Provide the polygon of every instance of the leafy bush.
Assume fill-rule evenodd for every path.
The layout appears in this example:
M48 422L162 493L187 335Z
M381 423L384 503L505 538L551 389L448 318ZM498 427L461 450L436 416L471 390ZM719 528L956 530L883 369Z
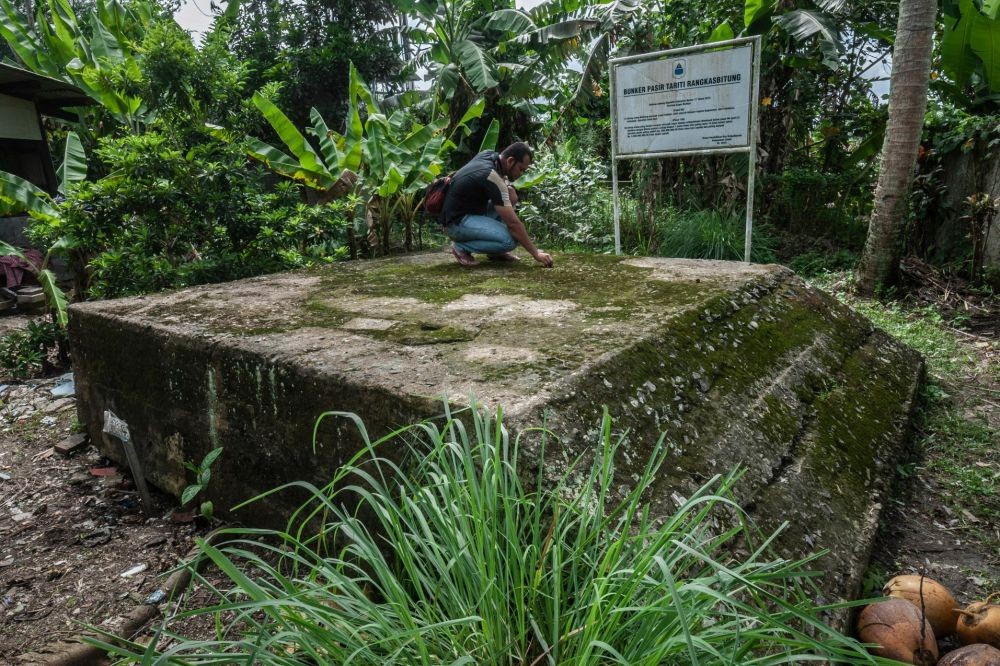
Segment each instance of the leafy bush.
M849 247L859 249L863 246L867 234L866 221L870 211L871 187L869 173L848 171L832 173L818 171L810 168L790 167L779 175L768 178L768 188L774 187L776 196L769 209L769 219L774 225L799 233L822 235L835 240Z
M262 170L248 167L240 149L203 136L204 141L187 147L159 131L103 140L97 154L112 172L107 178L80 183L63 206L61 218L34 222L31 232L35 241L47 245L64 236L75 239L77 277L89 297L112 297L237 278L342 257L348 219L345 207L307 207L299 201L295 187L280 187L268 192Z
M789 267L802 276L809 277L828 272L851 270L858 263L858 255L848 250L838 250L836 251L811 251L794 257L789 263Z
M21 380L48 373L55 367L49 358L52 352L58 350L62 364L69 360L65 358L64 347L66 340L65 329L52 322L44 321L30 321L25 329L9 334L0 340L0 365L10 373L13 379Z
M577 150L575 139L570 139L554 150L539 150L526 179L528 183L521 193L523 197L518 213L529 231L540 243L572 248L585 248L604 252L613 248L613 226L610 190L603 182L608 178L605 165L596 157L584 154Z
M611 419L605 414L592 463L573 466L552 488L545 485L544 471L520 468L519 441L511 441L500 421L474 409L468 419L412 425L371 444L360 421L354 417L368 445L323 490L302 482L289 485L309 490L314 498L297 511L285 532L226 529L230 541L217 547L200 541L201 556L217 565L229 582L203 581L210 605L174 616L181 623L203 615L217 631L210 641L173 635L170 620L149 644L93 642L119 656L151 663L159 656L178 663L339 664L780 664L816 660L847 664L873 662L859 644L826 626L820 616L830 608L814 604L809 559L795 562L775 557L732 499L730 491L740 473L710 480L661 522L650 517L645 499L668 454L660 441L639 479L617 479L614 466L623 439L612 434ZM378 454L382 447L397 452L405 441L412 457L401 466ZM171 646L159 654L157 644Z

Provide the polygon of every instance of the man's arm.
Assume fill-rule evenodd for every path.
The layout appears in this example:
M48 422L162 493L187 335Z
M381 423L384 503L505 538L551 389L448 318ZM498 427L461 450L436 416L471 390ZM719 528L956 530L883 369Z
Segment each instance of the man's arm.
M552 257L548 254L536 248L529 237L523 224L515 213L513 208L508 206L495 206L497 212L501 220L505 223L513 238L537 261L547 267L552 267L553 263Z

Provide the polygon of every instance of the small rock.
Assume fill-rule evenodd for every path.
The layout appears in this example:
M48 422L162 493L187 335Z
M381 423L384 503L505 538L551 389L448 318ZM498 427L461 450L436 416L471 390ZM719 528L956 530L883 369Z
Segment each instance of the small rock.
M88 437L84 434L74 434L57 443L54 447L57 453L66 456L86 446L88 442Z
M86 472L77 472L70 477L67 481L68 484L73 486L85 484L89 482L92 478L90 474Z
M162 545L166 542L166 537L162 536L158 536L148 540L142 545L146 548L150 548Z
M111 529L104 527L106 528L101 528L89 534L81 536L80 539L81 543L86 547L95 547L109 542L111 538Z
M61 398L46 404L41 408L48 414L53 414L67 408L75 405L75 398Z

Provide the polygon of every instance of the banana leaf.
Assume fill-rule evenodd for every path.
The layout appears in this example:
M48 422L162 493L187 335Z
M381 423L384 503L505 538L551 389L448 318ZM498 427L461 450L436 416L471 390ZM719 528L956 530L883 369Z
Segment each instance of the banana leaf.
M815 36L822 55L822 62L830 69L838 69L840 61L840 56L844 49L839 30L829 15L812 10L792 10L781 15L775 19L775 23L797 40L802 41Z
M49 195L28 181L18 176L4 171L0 171L0 199L12 204L17 204L25 210L42 217L53 218L59 218L59 211L51 202Z
M48 4L50 15L55 33L64 44L73 44L79 47L85 43L85 39L80 30L76 16L66 0L49 0Z
M330 173L326 166L305 138L283 112L267 99L258 93L254 93L252 100L254 104L262 113L272 127L288 148L297 159L305 171L322 174L332 181L336 178Z
M350 82L351 90L357 100L358 98L365 103L369 114L381 113L381 110L370 90L352 62L350 65Z
M770 15L773 11L774 4L773 0L746 0L744 7L744 26L748 29L758 21Z
M0 35L19 58L30 70L41 73L47 73L51 71L51 60L30 30L31 23L20 10L9 0L0 0Z
M496 150L497 141L499 136L499 132L500 126L498 120L494 118L491 123L486 133L483 138L479 151L480 152L488 150Z
M325 189L331 186L336 180L328 171L318 172L307 169L298 161L276 148L267 143L252 137L247 137L248 152L251 157L262 162L269 168L278 174L303 183L315 189Z
M940 51L942 67L947 74L961 87L967 86L978 65L978 59L971 47L974 31L974 27L979 15L974 6L972 0L962 0L959 4L959 17L944 15L944 28L940 45Z
M386 172L386 175L378 189L378 196L385 198L389 197L397 193L406 180L396 165L396 164L390 164Z
M973 9L975 17L969 37L969 44L972 51L981 61L983 74L989 87L989 91L994 94L1000 92L1000 21L989 19Z
M54 316L59 327L64 328L68 325L68 315L67 311L68 303L65 292L58 286L58 282L54 273L48 269L43 269L35 275L45 294L47 299L47 304Z
M313 131L319 144L322 155L330 171L341 168L344 161L344 156L337 146L337 141L335 137L342 138L340 135L330 130L319 112L314 107L310 111L310 118L313 124Z
M105 59L116 63L126 59L125 52L115 35L102 23L97 14L90 14L90 21L92 33L91 45L95 59Z
M453 44L452 51L457 57L459 63L474 90L481 92L494 87L499 83L493 75L494 62L487 52L469 39L464 39Z
M53 56L51 66L53 70L58 70L56 63L67 63L80 55L78 47L75 43L65 43L54 33L52 28L48 21L44 19L44 14L39 13L35 25L38 35L45 46L45 50ZM51 74L58 75L58 71L54 72L49 70Z
M362 156L362 144L364 129L358 106L361 85L359 84L360 76L352 62L349 69L349 106L346 126L344 151L346 155L344 161L344 167L356 172L360 168Z
M70 184L82 181L86 178L88 168L86 154L77 133L72 131L67 133L63 160L57 171L57 175L59 183L58 190L61 194L66 195Z
M730 40L734 38L734 32L728 21L726 21L716 27L710 35L707 40L708 43Z
M508 9L499 9L486 15L486 21L482 24L484 30L516 33L520 34L530 31L535 30L537 26L528 14L521 10L506 8Z
M485 109L485 98L481 98L472 104L462 117L457 126L464 126L471 120L481 117Z

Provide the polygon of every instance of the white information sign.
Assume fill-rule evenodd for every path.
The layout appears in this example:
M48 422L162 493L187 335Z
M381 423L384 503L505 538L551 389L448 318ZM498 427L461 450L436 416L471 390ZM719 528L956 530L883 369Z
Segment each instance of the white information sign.
M618 157L693 150L707 150L746 147L750 145L751 103L753 92L753 47L747 44L741 47L715 51L679 54L668 58L617 65L615 69L615 85L617 124L617 153Z

